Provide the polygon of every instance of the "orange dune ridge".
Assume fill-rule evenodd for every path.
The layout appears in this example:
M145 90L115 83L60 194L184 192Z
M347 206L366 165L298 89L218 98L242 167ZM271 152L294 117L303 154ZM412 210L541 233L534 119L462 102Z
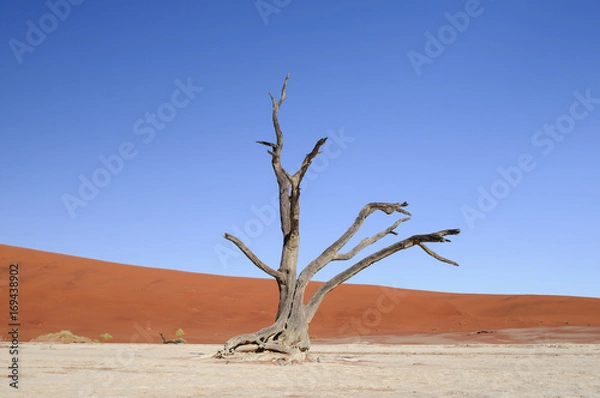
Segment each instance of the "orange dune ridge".
M184 338L190 343L222 343L236 334L256 331L274 322L278 295L275 281L267 279L228 277L126 265L16 247L0 245L0 296L6 299L4 319L9 317L9 265L19 263L19 340L25 342L43 334L69 330L75 334L101 340L100 334L108 333L113 336L111 342L157 343L161 341L159 331L172 340L180 327L185 333ZM345 284L337 288L325 299L310 326L310 338L326 340L358 336L362 339L382 339L397 342L415 342L407 336L430 336L454 334L457 340L483 337L476 331L496 332L504 329L549 328L575 328L586 332L588 342L600 342L600 299L579 297L522 295L453 294L390 288L378 286ZM307 288L307 298L320 285L314 282ZM0 332L0 339L8 340L8 330ZM489 339L485 342L509 342Z

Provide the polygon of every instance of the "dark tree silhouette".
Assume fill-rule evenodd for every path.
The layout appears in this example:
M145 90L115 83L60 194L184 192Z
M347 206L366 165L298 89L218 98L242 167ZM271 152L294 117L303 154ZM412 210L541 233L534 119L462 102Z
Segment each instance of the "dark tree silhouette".
M409 220L411 215L405 208L407 203L387 203L375 202L367 204L361 209L353 223L339 238L312 261L298 274L300 203L300 185L313 160L319 153L320 148L325 144L326 138L319 139L314 147L305 157L298 171L292 175L282 167L281 156L283 145L283 135L278 118L278 113L286 97L286 90L290 74L284 80L280 99L278 101L269 93L272 103L272 120L276 137L276 142L258 141L259 144L267 146L279 190L279 209L281 229L283 240L280 263L277 269L272 268L259 259L245 244L236 237L226 233L224 237L235 244L253 264L275 279L279 290L279 304L274 324L256 332L237 336L228 340L223 349L217 353L216 357L225 357L233 354L239 347L244 347L244 351L270 351L286 354L295 359L304 359L304 354L310 347L308 326L326 295L338 286L369 266L399 251L415 246L419 247L437 260L457 266L458 264L437 254L424 244L430 242L449 242L446 236L459 234L460 230L456 229L443 230L429 234L415 235L392 244L361 259L326 282L306 302L304 295L306 287L315 274L333 261L350 260L364 249L390 234L397 235L395 229L402 223ZM368 216L377 211L381 211L388 215L399 213L403 215L387 228L376 234L359 242L356 246L344 253L339 252L359 230Z

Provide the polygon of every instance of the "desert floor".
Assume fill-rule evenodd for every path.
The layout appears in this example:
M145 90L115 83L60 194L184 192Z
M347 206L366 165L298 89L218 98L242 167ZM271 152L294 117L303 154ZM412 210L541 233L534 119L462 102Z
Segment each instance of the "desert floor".
M270 362L258 363L218 360L211 357L222 345L98 344L67 344L23 343L20 352L20 369L19 392L27 397L191 397L198 396L229 397L246 396L250 397L359 396L420 397L600 397L600 345L563 343L541 344L450 344L428 345L384 344L314 344L309 355L310 363L283 365ZM11 389L6 380L0 390L0 396L8 396ZM0 348L8 350L4 343Z

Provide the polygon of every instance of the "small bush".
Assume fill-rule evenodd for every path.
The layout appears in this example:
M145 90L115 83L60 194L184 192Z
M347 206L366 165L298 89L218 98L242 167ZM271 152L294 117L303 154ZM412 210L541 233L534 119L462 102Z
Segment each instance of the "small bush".
M183 330L180 328L176 331L175 335L176 333L176 336L180 337L184 335L185 334Z
M100 336L103 340L105 340L106 341L111 339L114 337L108 333L105 333Z

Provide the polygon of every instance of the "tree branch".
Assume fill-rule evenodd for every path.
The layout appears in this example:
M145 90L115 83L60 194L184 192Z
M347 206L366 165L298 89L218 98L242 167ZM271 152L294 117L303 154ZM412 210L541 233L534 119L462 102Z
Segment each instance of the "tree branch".
M232 235L225 233L224 238L232 242L245 254L248 259L260 269L264 271L264 272L278 280L283 280L283 274L273 269L260 260L243 242L236 237Z
M279 188L279 208L281 228L283 235L286 236L289 234L291 228L290 217L290 208L289 189L291 182L291 175L282 167L280 158L283 145L283 135L278 118L278 113L281 106L286 98L286 88L291 74L288 74L285 79L282 88L280 100L276 101L272 94L269 92L272 104L272 121L276 136L276 143L272 143L267 141L257 141L257 143L270 147L272 149L267 151L272 156L272 165Z
M279 100L280 101L276 101L272 94L269 91L269 95L271 99L273 108L272 117L274 127L277 139L277 144L276 142L277 149L277 153L280 153L283 145L283 134L280 127L278 119L278 112L280 107L283 103L286 98L286 89L290 76L289 72L284 81L282 88L281 96Z
M184 344L186 343L184 339L180 338L176 340L167 340L162 333L163 332L159 332L159 334L162 340L163 340L163 344Z
M339 253L334 256L332 260L348 260L352 258L359 252L365 248L375 243L386 235L391 234L397 235L397 233L393 231L395 228L403 222L411 220L409 218L401 218L396 221L393 225L375 235L370 238L365 238L357 245L353 249L346 253L341 254Z
M407 249L418 244L429 254L439 260L458 266L458 264L439 256L428 248L424 247L423 242L450 242L443 236L452 235L457 235L461 231L457 229L444 230L429 234L423 235L415 235L401 241L395 243L368 256L358 262L349 268L341 272L320 287L313 295L306 305L306 316L309 323L318 307L326 295L338 286L369 266L401 250Z
M265 141L257 141L257 143L263 145L268 146L272 148L272 150L275 150L276 148L276 144ZM271 151L267 151L271 154L273 153Z
M397 212L410 216L412 215L402 208L408 206L408 202L398 203L393 203L373 202L364 206L359 213L354 222L341 237L321 253L317 258L307 265L305 269L300 273L299 280L304 287L316 273L333 260L338 253L345 245L358 231L362 226L367 217L377 210L379 210L389 215L395 212ZM363 244L364 241L358 244ZM358 251L362 250L365 246Z
M315 157L320 153L319 150L326 141L327 137L320 139L315 145L312 151L306 155L300 168L292 178L297 179L297 184L299 185L312 162Z
M445 258L439 255L426 246L426 245L422 243L418 243L419 246L428 254L438 260L455 266L459 266L459 264L451 260ZM445 242L450 242L449 240L445 240Z

